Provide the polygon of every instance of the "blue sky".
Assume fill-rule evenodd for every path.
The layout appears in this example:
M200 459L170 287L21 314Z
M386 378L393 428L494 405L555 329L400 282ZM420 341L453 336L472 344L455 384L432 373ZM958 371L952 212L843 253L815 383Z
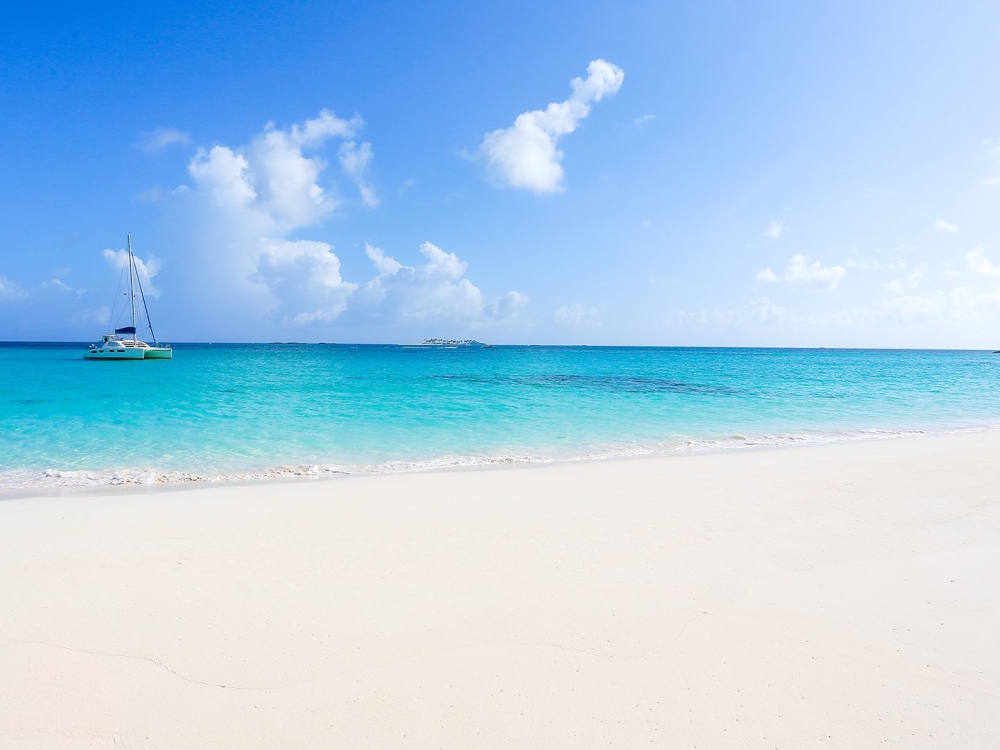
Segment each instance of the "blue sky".
M994 3L490 3L173 3L132 5L94 4L7 10L0 39L0 339L92 340L106 329L127 230L142 261L158 335L166 341L410 341L432 336L474 337L494 342L686 345L1000 347L1000 47L1000 6Z

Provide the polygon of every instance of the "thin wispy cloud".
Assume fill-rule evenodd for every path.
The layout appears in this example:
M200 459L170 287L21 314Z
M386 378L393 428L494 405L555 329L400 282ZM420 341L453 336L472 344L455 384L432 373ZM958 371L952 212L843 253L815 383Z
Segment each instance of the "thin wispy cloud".
M87 289L79 289L71 286L58 277L55 277L41 284L41 288L52 288L62 292L73 294L78 300L87 293Z
M956 224L940 219L933 224L935 230L951 233L956 233L960 230Z
M784 282L825 288L832 291L836 289L846 274L845 268L838 265L825 267L817 260L810 264L807 257L801 254L797 254L792 256L787 267L781 275L776 274L770 267L757 272L756 279L767 282Z
M581 121L589 115L592 104L618 92L625 76L621 68L602 59L596 59L589 64L587 79L576 78L571 82L572 94L566 101L550 103L546 109L529 111L518 116L512 126L487 133L480 144L479 155L484 160L490 175L498 185L528 190L538 193L551 193L563 190L564 171L561 163L564 155L558 146L561 139L575 130Z
M0 300L7 299L18 299L27 297L28 293L24 290L15 282L5 276L0 275Z
M577 328L584 327L595 327L600 325L603 308L593 307L588 307L578 303L557 308L554 313L553 320L557 325Z
M777 240L787 233L790 228L784 221L771 221L768 225L764 233L765 237Z
M172 146L186 146L190 144L191 140L190 134L173 127L169 128L158 128L152 131L140 133L135 145L137 149L151 154L160 152Z
M641 129L656 119L656 115L652 114L645 114L639 117L638 117L633 120L633 126L638 129Z
M980 183L985 186L991 187L1000 185L1000 175L995 175L981 180ZM990 140L986 143L991 146L990 151L999 163L1000 161L1000 145L995 145L995 140Z
M367 177L368 168L373 156L371 143L365 142L358 145L353 141L349 141L342 144L338 151L338 157L343 171L356 182L364 205L372 209L379 205L380 200L374 187L368 182Z
M926 277L926 272L922 267L914 270L905 278L899 278L891 280L882 286L891 293L898 294L908 289L910 290L915 289L921 285Z

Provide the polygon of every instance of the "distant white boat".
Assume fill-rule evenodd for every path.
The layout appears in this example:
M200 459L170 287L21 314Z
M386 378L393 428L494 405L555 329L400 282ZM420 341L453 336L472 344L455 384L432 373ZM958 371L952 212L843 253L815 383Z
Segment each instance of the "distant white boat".
M130 233L127 235L128 245L128 253L127 264L129 273L128 294L130 301L131 325L115 328L112 333L105 333L100 344L92 344L84 354L84 359L99 360L132 360L155 359L172 359L172 348L168 345L161 345L156 341L132 251ZM155 342L151 345L137 337L137 325L136 286L149 331ZM114 309L112 309L112 321L114 321Z
M416 344L403 344L407 347L423 347L448 349L467 348L494 348L489 344L485 344L476 340L470 339L460 340L431 338L433 339L425 339L422 343Z

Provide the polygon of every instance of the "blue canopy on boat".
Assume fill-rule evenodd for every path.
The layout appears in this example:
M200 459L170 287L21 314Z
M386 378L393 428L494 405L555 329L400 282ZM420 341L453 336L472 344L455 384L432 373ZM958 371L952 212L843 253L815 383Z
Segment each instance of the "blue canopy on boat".
M116 328L115 331L116 334L136 334L136 326L126 326L128 327Z

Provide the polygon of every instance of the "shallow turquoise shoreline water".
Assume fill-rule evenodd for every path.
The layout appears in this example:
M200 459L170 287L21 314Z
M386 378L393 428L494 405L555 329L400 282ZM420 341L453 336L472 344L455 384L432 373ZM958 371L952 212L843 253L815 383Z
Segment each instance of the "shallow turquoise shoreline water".
M82 359L83 344L0 344L0 487L175 481L351 472L397 471L426 467L514 461L545 461L731 446L858 438L906 433L988 428L1000 425L1000 355L976 351L922 351L558 347L512 347L443 349L353 345L177 345L172 362L89 362Z

